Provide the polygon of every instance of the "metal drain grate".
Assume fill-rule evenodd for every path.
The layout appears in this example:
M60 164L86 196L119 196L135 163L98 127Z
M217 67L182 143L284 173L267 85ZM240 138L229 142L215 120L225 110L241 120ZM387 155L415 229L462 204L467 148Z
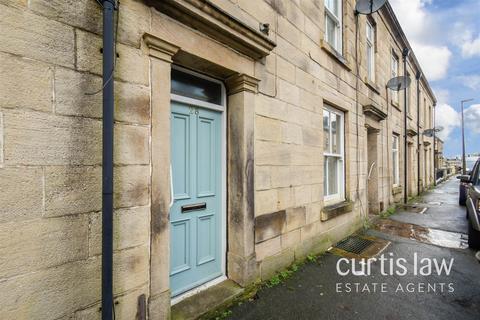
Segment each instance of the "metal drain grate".
M339 242L335 247L342 250L352 253L356 254L360 254L369 247L374 244L373 240L366 239L356 236L351 236Z
M403 205L399 208L403 211L405 211L411 213L417 213L421 214L425 213L428 209L429 208L420 205L414 204L410 205Z

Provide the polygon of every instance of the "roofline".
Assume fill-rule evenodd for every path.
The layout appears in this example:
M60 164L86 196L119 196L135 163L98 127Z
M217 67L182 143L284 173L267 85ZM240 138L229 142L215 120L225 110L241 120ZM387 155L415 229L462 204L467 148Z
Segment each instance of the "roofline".
M420 64L417 59L411 46L399 22L388 0L384 6L384 10L394 23L393 27L395 28L404 44L410 51L410 55L409 55L415 66L418 70L422 76L421 80L422 78L426 88L433 99L434 107L437 103L437 100L433 91L422 69Z

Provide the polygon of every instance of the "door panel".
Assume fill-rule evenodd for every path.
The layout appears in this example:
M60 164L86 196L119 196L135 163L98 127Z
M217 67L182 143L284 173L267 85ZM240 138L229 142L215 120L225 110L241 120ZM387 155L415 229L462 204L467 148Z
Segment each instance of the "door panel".
M170 286L173 296L177 295L222 275L222 234L221 161L222 116L220 112L212 111L172 101L171 130L172 173L173 177L174 203L170 211L171 237L170 251L171 259Z
M172 145L172 161L175 165L172 168L175 179L174 188L174 196L177 200L181 198L185 199L189 198L190 190L190 164L189 166L190 158L190 118L188 113L174 112L172 115L172 137L175 137L174 142Z
M215 177L214 173L216 166L216 150L215 139L216 135L215 130L215 121L216 120L204 117L199 117L198 125L197 146L198 144L197 157L197 197L210 196L215 196Z
M197 224L197 266L211 261L215 258L215 244L214 246L215 238L215 218L213 214L209 215L198 217Z
M172 223L171 229L172 237L172 241L175 245L176 254L172 256L171 267L171 273L174 274L186 270L190 268L190 260L189 247L188 245L190 241L189 239L190 233L190 222L187 220L182 220Z

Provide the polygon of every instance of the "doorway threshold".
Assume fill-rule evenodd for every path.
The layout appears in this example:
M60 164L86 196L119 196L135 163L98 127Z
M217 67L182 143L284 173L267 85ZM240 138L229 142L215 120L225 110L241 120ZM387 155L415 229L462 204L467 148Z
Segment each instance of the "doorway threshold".
M228 278L224 275L222 275L218 277L191 289L179 295L178 295L171 299L171 304L172 306L184 300L201 292L226 280Z
M221 276L176 298L172 299L171 318L173 320L185 320L196 319L209 311L213 310L241 295L244 289L231 280L227 280L225 276Z

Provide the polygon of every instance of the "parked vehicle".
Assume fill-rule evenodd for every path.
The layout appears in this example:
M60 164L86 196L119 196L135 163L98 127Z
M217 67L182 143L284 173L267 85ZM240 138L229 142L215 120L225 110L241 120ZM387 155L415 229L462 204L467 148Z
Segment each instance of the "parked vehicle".
M474 248L480 248L480 160L477 160L473 170L470 175L466 176L461 176L461 182L466 183L466 201L468 224L468 241L469 247Z
M478 164L478 159L476 160L470 160L466 161L466 176L461 175L456 177L460 179L459 190L459 205L464 206L466 205L467 195L467 189L470 182L470 176L472 173L476 168Z
M480 159L479 157L467 157L466 162L466 171L468 172L472 172L474 169L477 163L477 160Z

